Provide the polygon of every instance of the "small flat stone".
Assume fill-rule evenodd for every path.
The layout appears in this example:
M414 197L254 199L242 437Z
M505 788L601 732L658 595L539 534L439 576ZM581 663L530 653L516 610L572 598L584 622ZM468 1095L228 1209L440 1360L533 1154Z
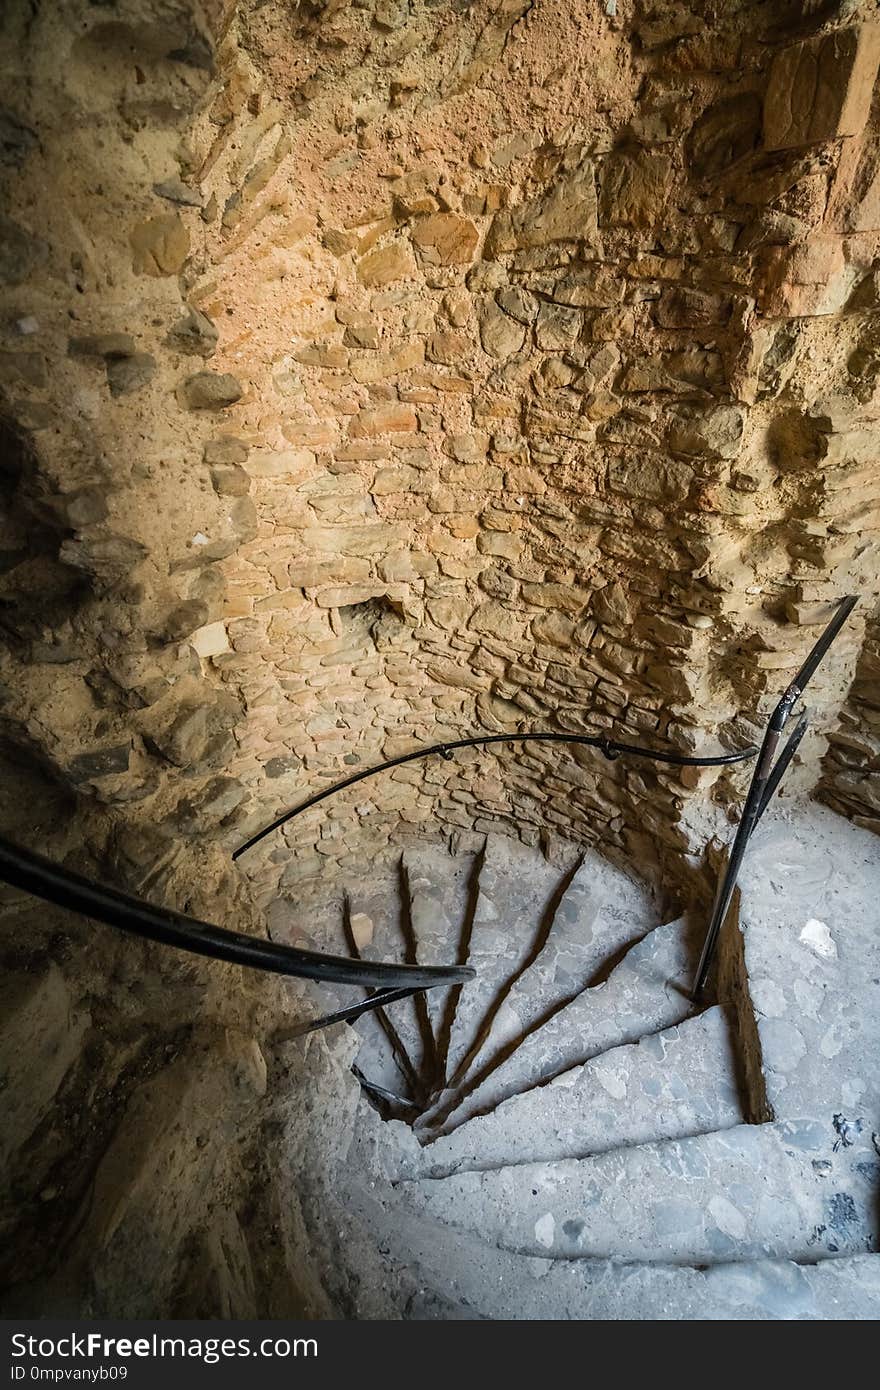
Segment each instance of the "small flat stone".
M107 378L111 394L115 397L132 393L142 389L149 384L155 375L157 366L155 358L150 353L136 352L129 356L108 358L106 366Z
M133 268L135 273L156 277L175 275L181 270L189 254L190 246L189 232L177 213L167 213L137 223L129 236L133 254Z
M198 191L188 186L178 176L153 184L153 191L160 197L177 204L194 207L202 207L202 198Z
M170 329L166 339L166 344L184 353L208 357L215 351L219 335L217 328L208 316L196 308L188 307L184 315Z
M237 378L229 374L203 371L189 377L178 387L178 398L185 409L194 410L198 409L217 410L223 409L237 402L243 394L241 385Z
M68 775L75 784L127 772L131 753L131 740L122 743L88 751L75 756L67 765Z

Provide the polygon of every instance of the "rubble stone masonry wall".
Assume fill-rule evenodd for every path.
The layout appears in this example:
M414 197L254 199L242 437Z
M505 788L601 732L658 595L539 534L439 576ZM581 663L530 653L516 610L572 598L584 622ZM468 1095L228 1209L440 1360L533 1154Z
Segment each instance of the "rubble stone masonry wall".
M880 370L880 16L876 3L642 3L589 0L113 0L14 0L0 21L5 108L0 114L0 242L3 538L0 590L4 738L70 796L83 834L117 874L159 891L162 865L221 850L327 781L427 741L532 728L632 736L664 748L705 752L748 743L840 596L857 591L863 600L810 693L815 727L792 781L880 830L878 374ZM532 749L409 765L309 814L250 858L259 901L317 874L362 869L392 841L507 824L516 835L612 839L641 864L692 849L694 817L737 796L744 775L689 774L536 744Z

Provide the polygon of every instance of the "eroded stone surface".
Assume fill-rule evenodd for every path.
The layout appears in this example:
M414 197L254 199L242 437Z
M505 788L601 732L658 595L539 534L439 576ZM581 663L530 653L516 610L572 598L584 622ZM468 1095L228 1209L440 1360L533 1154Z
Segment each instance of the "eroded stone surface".
M831 812L816 807L791 818L778 818L762 826L752 843L742 877L741 934L747 985L756 1022L766 1096L773 1114L782 1119L806 1113L820 1115L847 1132L840 1144L846 1145L852 1132L875 1132L880 1101L880 1053L873 1021L880 1006L880 948L876 908L880 887L880 848L875 835L854 829Z
M644 1036L639 1043L611 1049L583 1066L560 1074L551 1083L514 1096L487 1115L461 1123L455 1132L428 1145L415 1162L399 1164L397 1176L443 1177L456 1172L487 1169L514 1162L526 1164L598 1154L621 1146L729 1128L742 1121L730 1028L721 1009L715 1007L664 1032Z
M744 1126L694 1138L621 1150L591 1159L505 1168L401 1185L407 1201L431 1217L475 1233L495 1245L532 1257L664 1261L671 1257L683 1263L722 1264L731 1258L794 1258L803 1261L876 1251L878 1245L876 1207L880 1162L868 1140L843 1153L833 1126L812 1120L793 1120L772 1125Z

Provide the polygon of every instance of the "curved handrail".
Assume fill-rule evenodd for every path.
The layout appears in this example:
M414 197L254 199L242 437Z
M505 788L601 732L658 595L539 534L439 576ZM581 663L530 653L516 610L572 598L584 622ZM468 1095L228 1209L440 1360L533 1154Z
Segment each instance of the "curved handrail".
M257 832L235 850L231 856L235 860L281 826L332 795L382 771L436 754L448 759L453 751L460 748L501 743L522 743L536 741L563 743L594 747L610 761L622 755L635 756L675 766L719 766L737 763L757 756L758 747L750 746L740 751L706 757L678 754L610 740L605 737L539 731L523 734L500 734L476 736L428 746L358 771L311 796Z
M132 934L201 955L283 975L385 990L399 989L412 990L462 983L474 977L475 971L467 966L426 966L368 962L294 948L209 924L172 910L157 907L130 894L97 883L0 837L0 879L36 896Z

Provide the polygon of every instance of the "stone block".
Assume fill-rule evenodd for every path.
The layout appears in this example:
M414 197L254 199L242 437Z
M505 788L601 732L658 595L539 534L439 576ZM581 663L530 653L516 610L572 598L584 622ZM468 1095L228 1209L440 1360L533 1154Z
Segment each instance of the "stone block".
M418 430L418 419L415 411L411 406L394 402L390 402L384 405L360 411L349 426L349 435L353 438L367 438L389 433L410 433Z
M143 389L154 377L156 370L156 360L150 353L137 352L128 356L108 359L106 363L106 373L111 395L117 397Z
M247 467L247 473L253 477L262 478L273 478L282 477L290 479L300 480L308 477L315 466L316 460L314 452L307 449L289 449L251 455Z
M543 349L563 351L573 347L579 339L583 324L583 315L579 309L550 303L542 303L537 316L536 339L538 346Z
M594 246L598 237L597 204L593 161L586 160L571 172L562 176L545 194L527 201L516 208L499 212L494 219L487 238L485 256L490 259L511 251L543 247L559 241L582 241Z
M178 399L183 408L190 410L204 409L213 410L223 409L239 400L242 395L241 385L237 378L229 374L204 371L193 375L185 379L178 388Z
M378 470L371 489L372 494L377 497L402 493L425 493L431 491L432 479L418 470L406 465L397 468L391 467Z
M661 296L655 314L658 325L665 328L685 328L724 325L730 316L731 305L729 297L720 294L697 290L684 286L666 288Z
M372 384L403 373L421 365L425 357L425 347L421 341L413 341L386 352L377 353L359 358L352 363L351 374L354 380L362 384Z
M615 153L606 160L602 168L599 213L599 225L632 227L648 230L666 215L666 201L672 179L672 166L669 157L652 150L636 150Z
M367 579L372 571L369 560L339 556L332 559L305 559L291 561L288 570L289 583L294 587L307 588L317 587L322 584L337 584L341 582L355 582Z
M764 106L764 146L769 150L794 148L859 134L867 121L880 55L880 25L865 24L818 36L783 49L774 59Z
M122 743L95 749L77 755L70 760L67 767L68 777L76 784L127 772L131 753L131 740Z
M221 496L241 497L247 495L250 487L250 479L246 471L237 464L219 464L211 467L211 474L212 484L216 493Z
M12 286L21 284L41 265L48 259L48 245L5 215L0 214L0 283Z
M764 252L762 281L758 290L759 309L768 317L812 317L837 313L843 308L862 273L858 267L847 263L842 240L831 236L816 236L807 242L793 247L771 246Z
M49 1108L66 1074L77 1058L84 1033L90 1022L89 1015L74 1007L64 978L56 965L50 963L43 973L35 975L5 973L0 1012L4 1021L0 1043L0 1089L3 1095L4 1118L0 1130L0 1156L5 1174L9 1169L9 1162L34 1131L41 1118Z
M397 528L377 522L371 524L306 528L302 533L302 541L306 550L311 550L324 554L328 553L350 557L366 557L384 555L401 540ZM295 568L291 565L291 575Z
M667 436L667 443L674 452L690 457L699 457L711 459L733 459L739 452L743 435L744 423L743 412L737 406L720 406L707 409L693 408L680 413L670 426Z
M485 305L480 315L480 338L484 351L495 358L504 359L520 351L525 343L525 328L504 312L493 300L489 300Z
M612 490L640 498L662 500L682 500L687 496L692 478L692 471L687 465L664 459L661 455L649 455L633 450L625 453L609 463L609 485Z
M71 338L68 342L68 355L75 357L89 357L110 359L115 358L126 358L134 355L137 350L136 342L131 335L121 332L110 332Z
M194 771L209 769L231 752L229 731L241 720L243 709L238 700L228 692L205 689L203 683L188 681L179 683L185 688L178 696L178 687L172 699L149 711L144 731L154 749L171 764Z
M450 366L457 366L472 350L474 345L472 339L463 334L442 330L433 334L428 343L427 350L428 361Z
M249 446L243 441L231 436L226 436L219 439L207 441L204 446L203 459L209 465L232 465L245 463L249 455Z
M454 213L443 213L439 212L417 220L412 228L412 240L421 250L426 260L442 265L453 265L468 264L473 258L478 239L477 229L473 222Z
M357 271L358 278L362 284L368 287L380 287L401 280L414 278L416 274L415 260L408 245L402 242L395 242L369 252L358 262Z
M131 230L130 239L133 255L133 269L135 273L156 277L176 275L182 268L190 251L190 236L178 213L167 213L140 222Z
M348 349L340 345L327 343L309 344L294 352L293 356L296 361L304 365L329 370L343 370L349 365L350 355Z
M383 586L362 586L352 585L318 590L314 600L320 608L337 608L353 606L363 604L374 598L382 596L387 592Z
M225 623L219 621L210 624L206 624L193 633L190 639L190 644L201 658L213 657L230 650L230 646Z
M536 584L523 584L522 596L527 603L568 613L580 613L589 601L591 592L566 585L550 583Z
M525 289L515 286L507 286L500 289L496 295L496 300L505 313L519 322L527 326L533 323L537 316L539 308L539 301L535 296Z

